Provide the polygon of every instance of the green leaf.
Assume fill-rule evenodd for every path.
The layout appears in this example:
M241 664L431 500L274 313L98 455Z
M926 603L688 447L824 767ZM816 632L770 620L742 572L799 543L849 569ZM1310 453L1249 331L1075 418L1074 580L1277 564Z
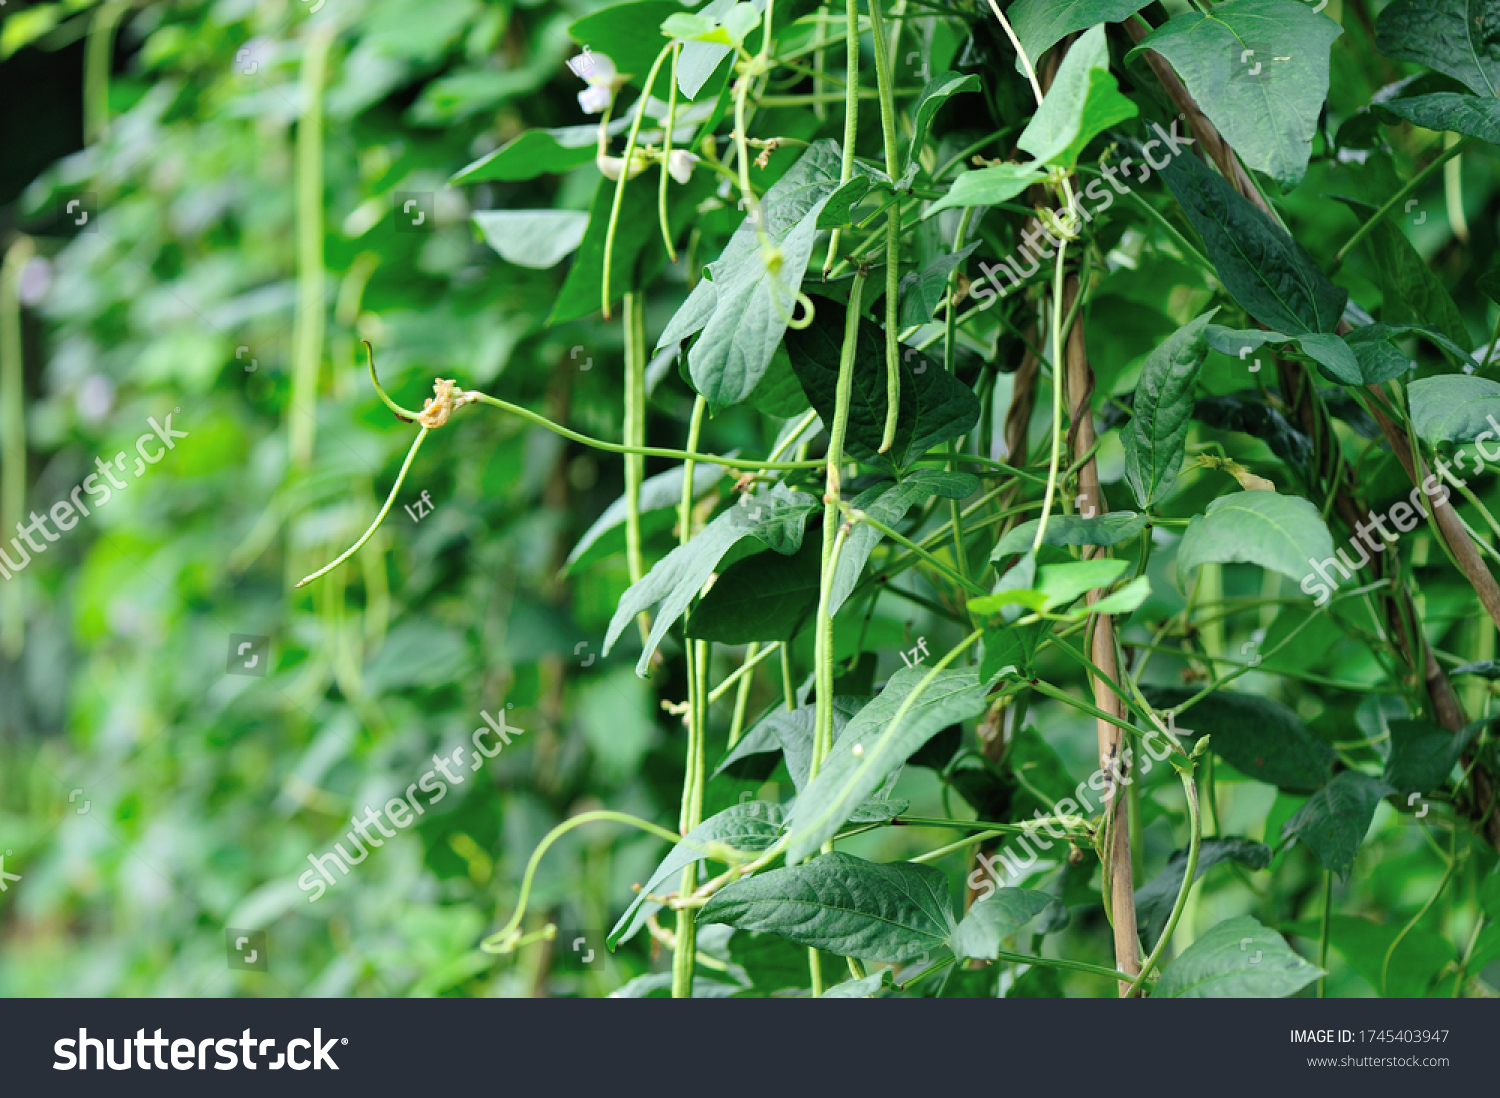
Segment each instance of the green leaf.
M908 163L915 163L925 144L931 123L939 108L953 96L960 93L980 90L982 84L976 74L963 75L948 71L936 74L924 87L917 101L913 115L913 135L908 154Z
M789 641L817 607L820 585L821 541L807 541L791 559L767 551L739 560L723 571L688 619L686 634L690 638L734 645L763 641Z
M1077 546L1090 545L1108 547L1135 538L1147 525L1147 516L1133 512L1114 512L1089 518L1073 515L1049 515L1043 544ZM1030 550L1040 520L1034 519L1017 526L1006 534L991 552L990 560L997 561L1009 555Z
M1227 291L1252 317L1274 330L1298 336L1314 332L1333 333L1340 320L1348 299L1347 292L1331 283L1304 248L1194 155L1175 157L1161 173L1199 235Z
M1391 324L1411 323L1432 325L1466 351L1473 345L1462 316L1448 291L1398 226L1388 220L1379 221L1366 239L1366 245L1379 270L1383 297L1382 320Z
M1202 698L1182 714L1176 732L1188 739L1210 734L1212 750L1244 774L1290 792L1313 792L1327 781L1336 754L1331 747L1313 735L1293 711L1270 698L1221 690ZM1147 700L1158 709L1173 708L1195 695L1198 691L1180 687L1142 686Z
M1121 559L1098 558L1090 560L1041 566L1038 571L1037 589L1043 596L1041 610L1052 610L1069 604L1090 591L1112 585L1129 569L1129 562Z
M1395 0L1380 12L1376 25L1376 47L1389 57L1418 63L1458 79L1481 96L1500 97L1500 42L1496 41L1494 7L1488 0Z
M969 959L994 960L1004 941L1012 936L1056 901L1052 895L1041 891L1007 887L994 890L988 897L973 904L954 932L949 945L960 960Z
M1008 18L1029 59L1036 65L1045 51L1066 36L1101 23L1122 23L1146 6L1150 0L1017 0L1008 10Z
M1284 840L1294 837L1305 843L1323 867L1346 881L1352 869L1356 852L1364 840L1379 801L1393 791L1388 785L1359 771L1345 770L1337 774L1321 789L1314 793L1307 802L1282 828L1281 836Z
M1149 950L1161 935L1179 893L1186 870L1188 851L1182 848L1171 855L1165 869L1135 893L1137 919L1143 941ZM1234 861L1256 870L1267 868L1272 859L1272 849L1265 844L1244 838L1206 838L1201 841L1194 879L1198 880L1212 867L1222 862Z
M1206 514L1192 518L1178 547L1177 564L1179 576L1204 563L1251 563L1300 581L1313 573L1313 563L1333 556L1333 541L1317 507L1304 498L1253 489L1218 498L1209 504Z
M1305 5L1284 0L1230 0L1214 5L1210 14L1192 11L1176 15L1141 42L1129 56L1150 49L1160 54L1174 67L1198 105L1250 167L1269 175L1287 189L1298 185L1306 171L1319 114L1329 88L1330 46L1343 30L1337 23Z
M1120 94L1116 80L1109 71L1109 54L1104 27L1101 23L1087 31L1070 46L1040 106L1017 142L1019 148L1032 154L1038 162L1074 169L1083 150L1092 139L1110 127L1139 114L1135 104Z
M1430 443L1451 442L1473 442L1481 433L1499 434L1489 420L1500 415L1500 383L1476 376L1457 374L1421 379L1408 385L1408 398L1413 426L1419 436Z
M519 266L535 269L551 268L576 249L582 241L590 216L582 211L545 210L492 210L474 212L472 217L487 243L506 261Z
M942 210L952 208L990 206L1005 202L1025 191L1030 185L1045 177L1045 173L1032 165L1006 163L981 169L965 171L955 179L947 194L927 208L921 219L926 220Z
M985 629L983 637L984 652L980 667L981 682L991 684L1005 667L1015 667L1021 675L1031 675L1032 665L1042 638L1042 631L1048 627L1048 622L1040 621L1025 625L1007 625Z
M1223 921L1205 934L1166 967L1152 991L1152 998L1279 998L1293 995L1325 973L1296 954L1279 934L1246 915Z
M656 190L651 172L646 172L624 191L611 261L611 303L649 279L664 261L665 253L660 229ZM615 181L601 180L590 205L588 225L547 321L550 327L600 311L605 242L616 186ZM674 237L682 232L698 206L716 186L709 172L695 172L688 185L672 187L668 218Z
M772 870L732 883L713 896L699 912L699 923L726 923L741 929L776 933L799 944L873 962L899 963L944 950L955 926L946 875L930 866L907 862L876 864L837 851L822 855L805 864Z
M810 769L816 707L810 703L788 711L778 702L747 731L714 772L714 777L723 772L736 773L732 767L750 755L778 751L783 753L789 775L799 794L806 786ZM837 696L833 703L833 735L835 742L851 717L868 702L869 698ZM764 778L775 768L771 766L753 772L754 776Z
M871 487L854 499L852 506L893 529L913 505L934 495L961 501L979 490L978 480L969 474L933 469L918 469L896 484ZM846 538L838 562L830 592L829 614L836 614L862 577L867 560L884 536L869 523L856 523Z
M734 44L729 34L714 21L691 13L678 13L670 16L661 23L661 34L688 42L709 42L727 46Z
M737 3L721 17L721 25L735 46L741 45L747 36L761 24L761 13L755 5L747 3Z
M1500 100L1486 96L1478 96L1449 92L1441 92L1382 102L1381 108L1419 127L1439 132L1450 131L1477 138L1491 144L1500 145Z
M666 19L684 11L683 6L673 0L634 0L608 6L576 20L568 28L569 35L577 42L608 56L620 74L633 76L642 83L666 41L658 30Z
M1124 615L1138 609L1151 594L1151 585L1148 577L1143 575L1132 580L1122 588L1100 599L1090 606L1081 606L1075 609L1071 616L1080 617L1089 614Z
M1446 787L1450 774L1466 748L1483 725L1482 721L1474 722L1456 733L1422 720L1391 720L1388 724L1391 740L1391 751L1386 761L1383 777L1385 783L1400 794L1431 793Z
M457 186L486 181L526 181L544 174L561 174L593 161L596 154L598 128L595 124L565 128L525 131L502 146L470 164L453 176L449 185Z
M919 272L912 272L902 277L899 288L900 300L900 323L903 327L923 325L931 321L937 309L948 296L948 281L950 273L980 246L978 241L957 251L943 255Z
M1193 390L1208 351L1205 330L1213 313L1205 314L1181 328L1151 353L1143 364L1136 392L1133 417L1121 434L1125 455L1125 477L1139 505L1145 510L1171 493L1184 458L1185 444L1194 406Z
M858 329L845 448L850 457L892 470L903 470L940 443L966 434L979 419L980 405L973 391L931 359L910 347L901 352L901 393L894 444L887 454L879 454L887 408L887 382L884 334L878 326L861 318ZM811 325L786 332L786 345L793 367L812 406L826 425L833 422L846 310L837 303L820 299Z
M1368 383L1360 358L1355 352L1340 336L1330 333L1316 333L1299 336L1297 342L1302 351L1316 362L1324 376L1340 384L1359 385Z
M716 408L742 403L756 389L799 306L795 300L811 255L821 209L839 186L840 157L836 142L824 140L814 143L760 201L760 212L767 238L780 257L770 270L755 224L747 217L731 238L720 258L708 266L709 275L697 284L658 341L657 347L680 341L701 329L702 334L689 351L688 365L694 387Z
M869 193L872 183L870 176L855 173L849 181L836 189L827 200L818 218L817 225L818 229L827 229L849 227L853 224L853 208Z
M647 479L640 486L638 509L642 514L665 508L680 506L686 465L679 465ZM610 530L625 523L628 510L627 500L622 496L612 503L589 528L569 554L565 567L571 568L600 537ZM722 477L724 470L722 466L699 463L694 466L693 485L694 499L698 498Z
M651 654L705 584L724 555L744 536L754 536L785 556L800 549L804 520L818 505L811 496L792 492L778 481L768 493L742 497L741 503L713 519L694 539L672 551L624 593L610 622L605 641L605 656L633 618L642 610L657 607L648 638L637 665L637 673L644 677L649 666Z
M866 998L875 997L876 993L882 990L894 987L894 980L889 967L861 978L847 980L828 989L819 997L832 999L847 998Z
M798 798L790 822L791 836L786 862L793 865L812 855L886 779L926 742L948 725L976 717L985 707L985 691L974 668L942 669L897 724L891 722L897 710L931 671L919 665L897 669L882 692L853 717L833 745L817 774Z
M1312 444L1308 436L1292 425L1281 412L1262 403L1257 393L1256 399L1248 400L1232 396L1210 397L1196 401L1193 417L1209 428L1243 432L1265 441L1277 458L1292 468L1300 469L1311 461Z
M753 801L733 805L692 829L665 857L609 933L605 943L611 950L631 939L662 905L647 898L648 894L661 895L676 890L682 869L711 857L722 862L732 851L752 858L771 846L781 836L784 817L783 807L772 802Z

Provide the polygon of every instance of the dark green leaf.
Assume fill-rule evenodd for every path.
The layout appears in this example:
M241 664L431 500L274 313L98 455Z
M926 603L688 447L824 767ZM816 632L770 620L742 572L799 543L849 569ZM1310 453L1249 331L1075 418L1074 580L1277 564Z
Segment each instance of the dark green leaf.
M1186 869L1188 851L1176 850L1169 859L1166 868L1146 885L1136 890L1135 897L1138 926L1148 949L1154 945L1164 929L1180 890ZM1266 868L1272 860L1271 847L1245 838L1208 838L1201 841L1194 881L1198 880L1213 866L1225 861L1233 861L1257 870Z
M1269 698L1220 690L1203 698L1182 714L1176 731L1187 739L1210 734L1212 750L1244 774L1291 792L1313 792L1326 782L1335 757L1332 747L1315 737L1292 710ZM1154 708L1172 708L1198 693L1194 690L1180 687L1143 686L1143 692Z
M1249 400L1231 396L1201 398L1194 406L1193 417L1213 429L1238 431L1262 439L1277 457L1291 468L1301 470L1311 461L1312 447L1311 440L1287 420L1280 411L1263 403L1259 399Z
M913 135L908 155L908 162L915 162L924 147L931 123L939 108L951 97L960 93L980 90L981 84L977 75L965 75L944 71L936 74L924 87L917 101L913 116Z
M1305 249L1195 156L1179 156L1161 173L1202 240L1226 289L1249 314L1268 327L1288 334L1333 333L1342 316L1349 294L1329 281Z
M907 862L876 864L837 851L822 855L805 864L773 870L732 883L713 896L699 912L700 923L726 923L739 929L776 933L799 944L874 962L900 963L946 950L946 944L955 927L946 875L930 866Z
M575 21L568 28L569 35L577 42L609 57L619 73L632 75L642 84L657 56L668 41L661 33L661 24L669 17L685 9L674 0L633 0L608 6ZM666 85L658 84L658 90Z
M1298 838L1307 845L1324 869L1337 873L1341 880L1347 880L1352 869L1355 855L1364 840L1378 802L1392 791L1388 784L1357 771L1345 770L1337 774L1304 805L1282 828L1281 838Z
M900 322L903 327L923 325L931 321L937 309L947 297L949 275L961 262L980 246L978 241L957 251L943 255L919 272L913 272L902 277L900 288Z
M1395 0L1380 12L1376 26L1376 47L1391 58L1416 62L1456 78L1482 96L1500 96L1500 43L1496 39L1496 14L1491 0Z
M1068 35L1105 22L1123 22L1146 6L1150 0L1018 0L1009 7L1008 16L1027 56L1036 64L1047 49Z
M1379 270L1383 295L1382 320L1391 324L1411 323L1432 325L1466 351L1473 346L1462 316L1448 291L1398 226L1387 219L1380 221L1366 239L1366 245Z
M1475 722L1456 733L1422 720L1391 720L1388 725L1391 739L1391 751L1386 761L1383 777L1384 782L1400 794L1431 793L1446 787L1450 773L1484 722Z
M1177 331L1146 358L1137 387L1133 419L1121 433L1125 454L1125 477L1139 505L1145 510L1171 493L1184 457L1185 444L1194 406L1193 389L1207 354L1205 331L1212 313L1204 314Z
M722 572L687 621L687 637L734 645L763 641L789 641L816 608L819 594L821 543L809 539L791 559L766 551L738 561Z
M795 552L801 545L803 525L807 515L818 506L813 497L790 491L778 482L769 493L742 497L740 503L717 517L688 543L673 550L625 592L610 623L605 640L606 655L625 628L641 610L657 607L650 632L637 665L637 673L644 676L655 648L698 593L730 548L744 536L754 536L785 556Z
M1486 96L1477 96L1448 92L1441 92L1387 101L1380 104L1383 109L1419 127L1435 131L1449 131L1471 136L1492 144L1500 144L1500 100Z
M858 330L846 440L849 457L901 471L941 442L966 434L979 419L980 406L972 390L924 355L908 347L900 358L901 392L895 441L887 455L877 453L883 435L887 404L885 340L878 326L861 318ZM806 329L787 331L786 343L793 367L812 406L826 424L833 422L838 376L846 313L843 305L819 299L814 320Z

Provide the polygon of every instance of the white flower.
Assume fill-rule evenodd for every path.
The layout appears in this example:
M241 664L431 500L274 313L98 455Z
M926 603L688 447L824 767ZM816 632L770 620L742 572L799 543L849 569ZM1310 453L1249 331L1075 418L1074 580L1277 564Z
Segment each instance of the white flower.
M683 150L673 150L668 156L667 169L671 176L680 184L688 184L694 166L700 159L697 155Z
M601 153L596 156L596 166L605 177L611 180L619 180L625 169L625 158L606 155ZM641 151L637 150L632 154L630 169L626 178L633 178L644 170L650 163Z
M593 51L587 51L586 57L591 62L583 76L589 84L597 86L614 86L617 82L618 73L613 61L605 54Z
M613 92L608 85L596 85L592 84L578 95L578 100L583 111L589 114L601 113L609 107L613 98Z

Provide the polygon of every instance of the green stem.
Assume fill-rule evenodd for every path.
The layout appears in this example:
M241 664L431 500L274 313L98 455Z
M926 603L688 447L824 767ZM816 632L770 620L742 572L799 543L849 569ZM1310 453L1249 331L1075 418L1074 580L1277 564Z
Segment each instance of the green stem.
M632 826L675 844L680 841L682 836L648 821L620 812L609 810L595 810L581 813L570 818L552 829L533 852L524 873L517 907L512 917L500 930L486 938L480 946L486 952L503 954L536 940L555 936L555 926L550 926L543 931L522 937L518 931L527 908L535 874L542 858L553 843L567 833L582 825L595 822L617 822Z
M834 655L832 618L829 612L832 584L835 567L834 546L842 538L840 510L841 486L841 467L848 423L862 298L866 276L862 269L852 280L835 395L835 405L826 460L826 483L820 573L820 596L815 621L815 675L818 685L816 703L811 775L815 777L827 747L831 746L833 719L831 688Z
M852 178L858 127L859 77L859 64L860 58L858 0L846 0L846 76L844 94L845 114L840 177L840 186L847 184ZM830 234L828 252L823 267L825 279L832 269L837 258L841 233L836 227ZM814 99L815 107L822 101Z
M885 537L907 549L956 584L973 595L982 596L988 594L986 588L970 580L947 565L930 553L886 524L870 516L866 511L850 510L850 517L853 522L864 523L876 529Z
M657 56L650 70L641 94L641 99L629 130L619 178L617 182L606 233L601 284L602 313L607 320L611 317L610 302L611 269L615 237L626 183L630 177L636 142L645 114L645 105L662 64L675 47L674 39L666 45ZM602 132L599 141L605 141Z
M300 588L320 578L330 572L352 556L356 552L372 537L383 521L390 509L400 489L418 451L430 428L423 426L419 430L397 476L396 480L384 504L367 530L353 545L337 558L320 569L300 580L294 587Z
M879 453L887 453L894 442L900 404L900 365L897 341L898 327L899 241L901 224L899 202L892 205L887 215L886 251L885 334L887 376L887 413ZM868 4L876 67L886 171L893 185L897 182L899 168L892 72L881 7L882 0L869 0Z
M1442 168L1449 160L1459 155L1477 141L1473 138L1466 138L1461 142L1448 148L1430 164L1405 184L1357 230L1336 254L1330 268L1330 275L1340 267L1349 253L1398 205L1405 201L1406 197Z
M671 55L672 61L669 76L669 92L668 109L664 134L658 198L659 221L668 258L672 264L678 261L670 227L667 202L670 174L668 170L676 118L678 82L677 75L681 44L674 41ZM644 113L644 101L641 113Z
M771 462L750 458L736 458L657 447L620 445L592 438L555 423L538 413L502 399L471 391L469 394L475 402L488 404L518 416L571 440L605 452L665 458L679 461L692 460L743 470L770 470L785 471L820 468L826 463L820 460L784 462Z
M20 526L25 510L27 471L27 448L24 397L24 357L19 293L21 274L34 253L32 238L22 235L8 248L0 272L0 531L8 532ZM0 617L0 649L10 660L18 658L24 646L25 607L23 580L18 574L3 581L3 613Z
M1319 942L1318 964L1324 973L1317 979L1316 998L1325 998L1326 987L1327 957L1330 937L1332 893L1332 872L1325 869L1322 893L1323 902L1322 906Z
M1191 762L1185 772L1178 773L1185 791L1190 825L1190 841L1188 857L1181 886L1168 921L1152 952L1131 984L1126 997L1137 996L1142 985L1152 971L1173 935L1195 881L1201 843L1201 818Z
M742 733L749 693L754 677L746 672L751 671L758 660L760 642L752 642L747 648L745 660L740 669L740 684L737 691L727 747L733 748L739 740ZM709 694L710 701L714 700L714 693Z
M311 463L315 440L317 396L325 327L324 286L323 159L323 125L322 102L327 56L334 35L329 27L312 32L305 45L301 71L303 112L298 124L295 151L297 263L297 311L294 323L294 352L288 430L291 462L301 470Z
M116 27L130 6L130 0L115 0L100 7L92 17L85 45L84 138L85 145L92 145L104 137L109 121L109 83Z

